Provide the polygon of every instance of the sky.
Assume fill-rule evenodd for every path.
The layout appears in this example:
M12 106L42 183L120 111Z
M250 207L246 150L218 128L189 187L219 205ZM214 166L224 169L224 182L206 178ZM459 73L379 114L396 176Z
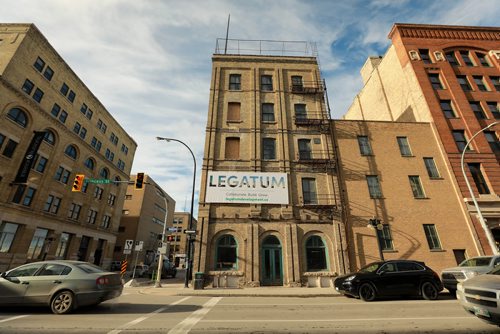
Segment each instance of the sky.
M0 23L34 23L65 61L134 140L138 145L131 173L143 172L151 176L176 202L176 211L190 211L193 174L193 159L187 148L176 142L156 141L157 136L175 138L189 146L195 155L197 162L194 212L196 217L207 119L211 73L211 57L215 50L216 39L225 37L228 18L231 14L229 38L236 39L302 41L313 42L317 44L322 75L326 82L332 117L339 119L346 112L362 85L360 70L368 56L384 55L390 43L387 37L394 23L494 26L498 26L500 14L499 0L331 0L177 0L0 0Z

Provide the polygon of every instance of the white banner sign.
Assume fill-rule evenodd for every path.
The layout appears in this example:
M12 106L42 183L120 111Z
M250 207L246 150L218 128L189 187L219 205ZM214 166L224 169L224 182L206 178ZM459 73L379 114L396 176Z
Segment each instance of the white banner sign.
M288 193L288 182L286 173L274 173L230 172L208 172L206 198L206 202L211 203L237 203L260 204L289 204Z

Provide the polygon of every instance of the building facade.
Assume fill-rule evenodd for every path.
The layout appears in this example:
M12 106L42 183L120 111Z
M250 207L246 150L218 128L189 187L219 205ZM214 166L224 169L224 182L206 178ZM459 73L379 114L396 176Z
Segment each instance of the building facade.
M164 225L166 223L166 233L173 223L175 207L175 202L149 175L144 175L143 184L142 188L137 189L134 182L128 185L116 243L114 250L114 261L123 261L126 257L129 264L136 263L150 265L155 262ZM136 251L134 246L130 253L126 251L125 240L133 240L135 245L135 242L142 242L142 250ZM138 175L131 175L131 180L135 180Z
M329 118L329 110L325 86L320 74L317 58L314 54L296 55L263 55L258 52L243 54L233 50L230 54L216 51L212 59L212 75L204 157L202 171L198 220L198 233L195 245L193 271L204 272L210 284L220 287L279 285L290 287L307 285L312 286L332 286L332 278L348 268L344 229L338 208L340 201ZM239 41L241 47L246 41ZM251 50L242 46L241 50Z
M0 195L0 271L28 262L44 259L71 259L89 261L107 268L112 258L126 189L122 183L85 183L81 192L72 192L72 184L76 174L84 174L86 179L102 179L127 182L137 144L134 141L64 61L35 26L31 24L0 24Z
M410 122L334 120L333 124L339 163L339 175L344 193L344 206L346 214L347 238L347 246L352 270L356 270L372 262L382 259L410 259L422 261L436 271L455 266L466 258L480 255L480 245L453 174L443 153L444 149L431 123Z
M441 26L437 25L395 24L389 35L392 44L383 57L370 57L361 71L364 82L363 88L344 117L346 119L375 120L406 122L430 122L444 149L443 154L457 183L458 190L466 204L479 240L481 254L491 254L492 250L477 216L477 212L462 172L461 156L468 141L474 138L464 155L464 169L487 225L487 229L499 243L500 239L500 178L498 125L482 132L484 128L500 119L499 105L500 99L500 28L494 27Z
M197 230L197 220L193 217L192 221L192 225L190 227L190 219L191 215L187 212L175 212L174 214L173 227L176 228L176 231L170 233L171 240L169 245L170 249L170 257L174 262L175 266L183 268L186 266L186 256L188 249L187 250L189 236L183 232L186 230Z

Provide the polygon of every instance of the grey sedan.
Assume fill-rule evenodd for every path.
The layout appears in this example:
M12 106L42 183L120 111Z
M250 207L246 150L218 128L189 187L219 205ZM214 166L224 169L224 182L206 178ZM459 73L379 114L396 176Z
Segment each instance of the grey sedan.
M54 314L63 314L68 313L80 306L91 305L96 305L104 301L120 296L124 287L119 274L105 271L101 268L90 263L77 261L62 261L43 261L23 265L0 274L0 305L48 305Z

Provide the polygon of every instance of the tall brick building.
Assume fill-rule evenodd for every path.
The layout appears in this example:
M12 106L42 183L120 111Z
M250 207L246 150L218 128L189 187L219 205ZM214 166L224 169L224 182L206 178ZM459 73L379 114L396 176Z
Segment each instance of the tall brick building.
M443 148L442 154L445 158L455 180L457 192L461 194L474 225L473 234L477 234L480 242L480 252L488 254L492 252L483 229L479 223L477 213L462 173L460 160L462 152L468 140L482 129L500 119L499 105L500 97L500 28L406 24L395 24L389 35L392 44L383 57L370 57L361 71L365 85L344 117L346 119L376 120L406 122L430 122ZM496 241L500 242L500 176L498 130L498 125L476 136L465 154L465 170L488 226Z

